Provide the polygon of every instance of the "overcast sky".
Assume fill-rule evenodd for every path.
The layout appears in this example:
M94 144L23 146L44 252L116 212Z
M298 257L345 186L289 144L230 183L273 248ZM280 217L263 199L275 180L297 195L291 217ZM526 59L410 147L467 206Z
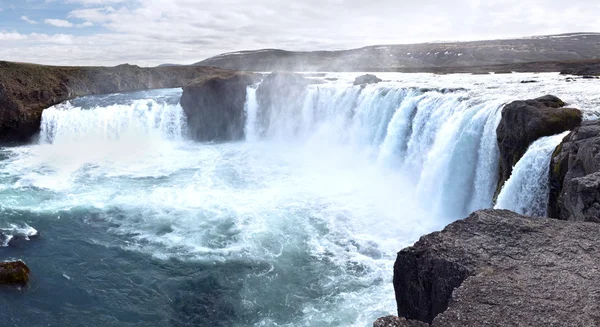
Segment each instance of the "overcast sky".
M292 50L343 49L379 44L390 44L453 40L469 40L503 38L573 32L600 32L600 0L332 0L0 0L0 59L50 64L81 65L112 65L127 63L149 66L165 63L192 63L224 52L268 48L280 48Z

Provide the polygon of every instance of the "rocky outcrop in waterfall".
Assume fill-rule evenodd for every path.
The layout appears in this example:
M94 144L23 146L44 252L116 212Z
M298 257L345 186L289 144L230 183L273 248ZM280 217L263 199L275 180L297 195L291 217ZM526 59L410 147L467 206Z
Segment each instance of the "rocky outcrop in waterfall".
M230 73L224 70L212 67L197 67L189 66L146 68L130 65L122 65L114 67L62 67L15 63L0 61L0 142L15 141L23 142L28 140L39 131L42 111L51 106L73 98L87 95L137 91L150 89L182 87L200 76L217 76Z
M550 217L563 220L595 222L600 224L600 121L589 121L584 123L567 136L553 154L550 170L550 192L549 213Z
M502 111L502 118L497 129L497 140L500 152L500 176L496 196L510 176L513 168L526 152L528 148L533 142L542 137L555 135L575 128L582 123L582 113L579 109L564 108L565 102L554 96L548 95L536 99L521 101L515 101L505 106Z
M231 72L214 76L206 76L198 79L183 88L183 92L180 102L188 118L188 127L191 138L197 141L230 141L243 139L246 116L244 108L247 92L247 87L259 81L259 75L251 73L237 72Z
M365 74L367 75L363 75L356 78L353 84L356 85L376 84L377 83L382 82L382 80L376 76L371 74Z
M286 72L273 72L263 79L256 91L256 97L258 104L261 109L258 114L257 119L263 131L267 131L271 123L270 118L273 117L272 113L281 110L288 112L298 112L302 110L303 101L306 95L307 87L312 84L319 84L323 82L307 78L299 74Z
M485 210L474 213L465 220L455 222L442 231L422 237L414 246L399 252L394 269L394 283L399 315L411 319L426 322L436 327L465 326L598 326L600 305L598 298L600 287L597 277L600 271L597 263L600 259L600 225L591 223L574 223L557 220L525 217L509 211L499 210ZM410 326L402 322L394 325L392 320L388 319L391 323L386 326Z

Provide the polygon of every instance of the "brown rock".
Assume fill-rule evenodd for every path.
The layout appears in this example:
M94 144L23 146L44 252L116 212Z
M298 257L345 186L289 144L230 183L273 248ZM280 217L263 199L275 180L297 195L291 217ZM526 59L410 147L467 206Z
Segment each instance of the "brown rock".
M0 262L0 285L9 286L17 286L22 287L26 286L29 280L29 276L30 270L24 262L20 261L16 261L12 262Z

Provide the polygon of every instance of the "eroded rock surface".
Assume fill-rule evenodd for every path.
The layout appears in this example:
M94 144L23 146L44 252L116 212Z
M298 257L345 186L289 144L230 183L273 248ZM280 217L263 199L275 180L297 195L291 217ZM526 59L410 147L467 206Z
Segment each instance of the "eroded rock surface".
M600 326L600 281L597 277L600 272L600 225L591 223L574 223L551 219L525 217L506 210L485 210L474 213L466 219L449 225L445 230L425 236L413 246L399 252L394 269L394 283L399 315L429 323L434 327L459 326L469 327L495 326Z
M522 157L532 143L542 137L555 135L578 127L582 121L582 113L579 109L564 108L565 102L554 96L548 95L536 99L521 101L515 101L505 106L502 111L502 118L497 130L497 140L500 152L500 177L497 192L498 193L511 174L513 168Z
M550 192L549 213L550 217L564 220L577 221L600 222L600 121L587 121L577 128L564 139L562 144L558 147L553 156L550 169Z

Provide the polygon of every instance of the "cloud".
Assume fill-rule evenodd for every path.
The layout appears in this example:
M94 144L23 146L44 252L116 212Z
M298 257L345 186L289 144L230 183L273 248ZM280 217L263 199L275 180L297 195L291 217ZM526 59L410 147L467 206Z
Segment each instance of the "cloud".
M54 35L35 33L27 34L23 34L16 32L0 32L0 41L12 42L19 41L23 41L30 45L42 43L43 44L57 44L66 45L73 44L73 36L64 34L54 34Z
M26 16L21 16L21 20L22 20L30 24L38 24L38 22L34 20L30 19Z
M489 39L571 32L600 31L600 3L596 0L572 0L568 2L561 0L458 0L454 1L436 0L407 1L393 0L305 0L301 1L267 0L127 0L60 0L77 7L62 18L44 21L56 27L87 27L92 25L96 28L83 30L65 46L57 47L43 43L31 44L24 41L15 41L8 46L0 47L0 57L54 64L98 64L113 65L126 62L144 65L154 65L166 62L192 63L220 53L241 50L267 48L281 48L293 50L339 49L361 47L366 45L423 42L445 40L466 40Z
M58 19L46 19L45 22L46 24L51 25L56 27L67 28L73 27L73 23L70 22L66 20Z

